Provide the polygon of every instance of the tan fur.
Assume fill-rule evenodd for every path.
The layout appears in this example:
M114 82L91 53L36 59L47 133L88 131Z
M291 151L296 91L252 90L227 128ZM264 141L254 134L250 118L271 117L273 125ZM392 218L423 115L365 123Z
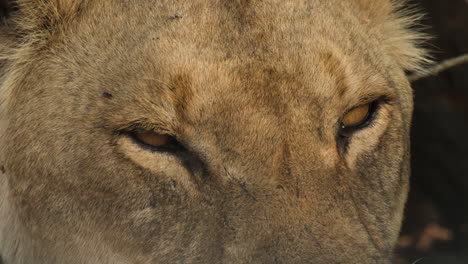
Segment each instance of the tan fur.
M403 10L404 2L385 0L199 0L194 1L42 0L18 0L18 10L6 21L0 32L1 85L0 164L0 255L7 264L150 263L389 263L398 234L408 189L409 159L408 143L412 109L412 93L404 71L418 71L427 60L418 45L424 36L412 31L419 15ZM345 140L338 135L340 120L351 108L385 97L374 121ZM135 143L126 132L137 128L173 135L186 149L178 153L151 151Z

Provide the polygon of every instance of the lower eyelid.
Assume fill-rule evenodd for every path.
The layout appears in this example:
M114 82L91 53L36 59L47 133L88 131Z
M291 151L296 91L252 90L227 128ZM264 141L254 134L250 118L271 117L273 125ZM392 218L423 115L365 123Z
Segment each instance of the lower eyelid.
M157 153L161 153L176 154L184 150L183 146L181 146L178 142L178 141L173 142L167 146L160 146L160 147L148 145L141 141L137 138L131 133L127 133L127 137L131 140L131 142L138 146L140 148L150 152Z

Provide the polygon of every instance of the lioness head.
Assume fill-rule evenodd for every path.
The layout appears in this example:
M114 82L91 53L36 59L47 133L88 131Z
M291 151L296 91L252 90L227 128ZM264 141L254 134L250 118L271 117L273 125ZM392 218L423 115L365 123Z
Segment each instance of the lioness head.
M16 9L4 23L0 40L2 75L1 81L2 123L0 198L0 254L7 264L30 263L385 263L390 260L399 229L408 188L408 139L412 108L412 93L404 71L417 69L423 55L415 45L420 36L410 30L413 19L400 10L402 4L387 0L198 0L194 1L118 0L18 0Z

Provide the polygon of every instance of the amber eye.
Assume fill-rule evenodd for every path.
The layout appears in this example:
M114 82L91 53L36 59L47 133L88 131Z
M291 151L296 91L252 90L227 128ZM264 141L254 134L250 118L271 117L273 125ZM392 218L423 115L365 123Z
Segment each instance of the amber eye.
M344 137L350 137L353 133L370 125L377 115L379 108L381 102L385 102L385 98L383 98L354 108L345 114L341 121L339 132L339 136Z
M363 105L353 109L346 114L343 118L341 122L342 128L353 127L357 127L365 123L367 120L370 114L371 110L371 104L367 104Z
M131 133L131 135L136 142L145 147L151 148L153 150L174 150L180 146L176 140L171 136L167 134L163 134L150 131L136 131Z
M145 132L135 132L134 135L138 140L145 144L156 147L159 147L167 145L170 141L170 137L169 135L161 134L153 132L147 131L143 131Z

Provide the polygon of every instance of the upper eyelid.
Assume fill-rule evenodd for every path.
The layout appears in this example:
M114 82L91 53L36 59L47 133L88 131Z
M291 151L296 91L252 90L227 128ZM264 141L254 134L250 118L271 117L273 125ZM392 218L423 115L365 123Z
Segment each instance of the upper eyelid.
M384 94L374 94L376 95L372 95L366 96L361 98L355 106L349 109L351 110L358 107L375 102L382 102L389 103L393 101L393 97L392 95Z
M377 95L375 96L365 97L358 102L358 103L353 106L348 108L342 115L343 118L346 114L347 114L353 110L363 106L367 104L371 104L376 103L378 104L377 110L380 106L382 104L388 105L392 105L394 100L391 96L385 95ZM340 121L341 123L341 118Z
M145 122L138 121L134 122L129 122L128 124L121 126L118 129L114 130L118 133L123 133L142 132L152 132L161 134L165 134L171 136L175 138L174 133L160 124L149 122Z

